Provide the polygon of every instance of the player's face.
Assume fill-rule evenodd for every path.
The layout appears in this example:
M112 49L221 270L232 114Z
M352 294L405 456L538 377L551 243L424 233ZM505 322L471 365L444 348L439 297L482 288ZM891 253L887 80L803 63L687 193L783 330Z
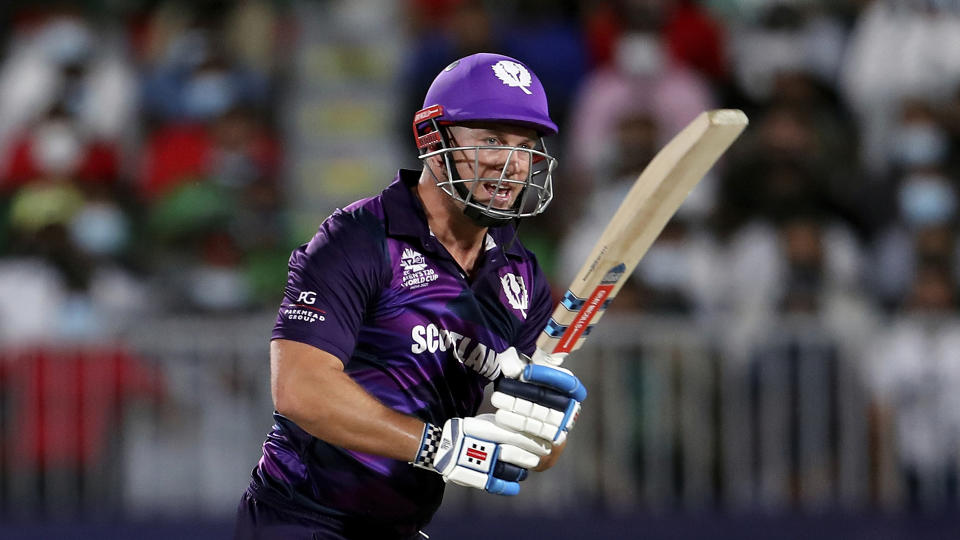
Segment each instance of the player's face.
M472 196L472 200L481 204L486 204L493 200L493 207L501 209L510 208L519 196L529 175L531 163L531 155L526 152L518 152L503 148L493 148L487 149L483 147L513 147L534 149L537 139L537 133L532 129L510 125L478 123L467 126L461 125L451 127L452 145L464 147L478 147L478 150L464 150L453 152L453 158L460 178L468 179L475 178L479 179L467 184ZM501 175L504 181L500 181Z

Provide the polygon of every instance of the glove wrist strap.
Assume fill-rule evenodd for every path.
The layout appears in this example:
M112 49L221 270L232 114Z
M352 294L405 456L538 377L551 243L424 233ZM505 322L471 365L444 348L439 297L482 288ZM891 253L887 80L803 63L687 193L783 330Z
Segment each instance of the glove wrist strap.
M434 463L439 447L442 434L442 428L426 422L422 438L420 448L412 464L417 467L434 470Z

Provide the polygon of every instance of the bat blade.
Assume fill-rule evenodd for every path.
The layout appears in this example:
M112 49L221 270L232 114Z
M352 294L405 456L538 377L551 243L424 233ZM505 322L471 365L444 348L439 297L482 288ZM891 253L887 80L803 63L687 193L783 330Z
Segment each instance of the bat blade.
M553 356L554 363L581 346L592 325L596 323L646 252L691 191L746 127L748 119L741 110L721 109L703 112L660 150L640 175L603 232L538 339L538 350Z

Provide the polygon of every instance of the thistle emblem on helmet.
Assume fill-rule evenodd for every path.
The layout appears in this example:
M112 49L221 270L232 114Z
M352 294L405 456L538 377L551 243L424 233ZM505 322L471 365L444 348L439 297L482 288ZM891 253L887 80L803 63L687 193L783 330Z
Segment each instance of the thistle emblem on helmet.
M500 60L492 66L492 68L497 77L506 85L512 87L518 87L524 92L529 95L533 94L528 88L532 82L532 77L528 70L521 64L507 60Z

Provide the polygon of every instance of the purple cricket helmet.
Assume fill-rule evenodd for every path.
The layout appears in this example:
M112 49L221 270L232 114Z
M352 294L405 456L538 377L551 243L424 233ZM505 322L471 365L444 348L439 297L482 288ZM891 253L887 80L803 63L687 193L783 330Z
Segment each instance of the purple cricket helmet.
M557 125L550 119L546 94L537 76L523 64L514 59L503 55L488 53L479 53L455 61L446 67L435 79L428 90L423 105L424 109L439 104L444 110L442 120L447 122L486 121L510 122L532 127L542 135L552 135L557 133Z
M518 218L536 215L543 212L552 199L552 172L558 161L546 152L542 137L557 134L558 128L549 115L546 95L542 85L534 73L522 63L507 56L489 53L479 53L456 60L445 68L434 80L427 92L423 109L415 114L413 124L414 135L422 160L438 155L444 158L447 180L437 179L437 183L448 195L465 204L464 213L480 226L499 226ZM540 138L535 148L507 146L456 146L446 128L451 125L478 121L526 126L535 130ZM478 163L483 159L504 159L499 178L479 178L479 167L474 167L474 178L461 178L453 162L453 152L465 153ZM507 184L522 184L522 190L510 208L495 207L495 193L509 190ZM506 163L517 159L528 159L528 174L526 179L508 178ZM487 203L476 198L482 184L492 193Z

